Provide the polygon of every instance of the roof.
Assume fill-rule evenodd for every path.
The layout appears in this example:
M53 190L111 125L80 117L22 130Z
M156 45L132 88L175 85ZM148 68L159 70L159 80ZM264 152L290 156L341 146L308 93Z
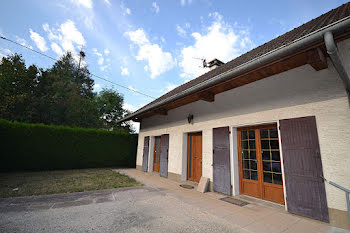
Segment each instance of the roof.
M196 85L235 68L236 67L252 60L281 47L292 43L296 40L300 38L324 27L328 25L336 22L350 15L350 2L342 5L290 31L248 52L206 73L170 91L134 112L133 115L143 111L146 108L161 101L188 89Z

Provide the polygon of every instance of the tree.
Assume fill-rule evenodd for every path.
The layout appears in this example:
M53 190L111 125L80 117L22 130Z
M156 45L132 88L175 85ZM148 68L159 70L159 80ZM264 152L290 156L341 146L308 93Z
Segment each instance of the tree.
M50 80L51 84L50 89L45 93L50 93L50 96L45 96L51 100L47 109L50 111L48 120L50 124L76 126L83 127L98 127L98 113L94 101L95 94L93 91L94 82L87 67L78 67L71 53L67 53L53 65L53 67L45 72L46 79Z
M123 96L117 92L110 89L104 89L98 94L93 92L94 81L86 65L79 68L71 53L68 52L61 57L51 68L44 70L32 65L27 68L21 55L15 54L8 57L4 57L0 62L0 118L15 121L84 127L102 128L116 130L122 130L128 132L133 132L132 126L128 123L117 124L116 121L129 113L123 109Z
M117 119L118 120L122 118L129 113L128 111L123 109L123 105L124 99L122 95L115 91L111 89L104 88L102 91L100 91L96 97L96 104L99 114L102 125L102 127L111 130L122 130L128 132L134 132L134 130L131 125L132 124L126 123L117 123Z
M39 69L34 65L27 68L23 59L21 55L15 54L9 57L3 57L0 63L0 117L6 119L21 121L31 121L33 113L33 103L32 105L33 97L33 89L35 88L38 75L40 74Z

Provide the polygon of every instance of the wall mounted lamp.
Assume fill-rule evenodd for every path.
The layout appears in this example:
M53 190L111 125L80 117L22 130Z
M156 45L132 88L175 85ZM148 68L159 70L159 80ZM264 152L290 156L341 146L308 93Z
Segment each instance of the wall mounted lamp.
M189 114L187 118L189 124L191 124L193 120L194 117L193 114Z

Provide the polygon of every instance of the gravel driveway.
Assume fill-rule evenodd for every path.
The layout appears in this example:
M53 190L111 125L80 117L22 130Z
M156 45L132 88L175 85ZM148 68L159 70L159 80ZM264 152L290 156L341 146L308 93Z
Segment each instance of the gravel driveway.
M145 186L86 192L22 198L14 198L0 199L0 232L142 232L208 232L212 233L219 232L255 232L282 233L305 232L309 233L332 232L349 232L342 229L332 227L328 224L290 214L282 208L271 207L252 202L245 206L241 207L219 200L223 195L211 192L203 194L198 192L194 189L190 190L178 187L180 183L159 177L159 174L145 173L133 169L120 171L144 183Z
M184 202L161 191L161 190L148 187L136 187L131 188L70 194L64 194L38 197L34 198L26 198L4 199L0 200L0 232L246 232L214 216L199 210L191 205Z

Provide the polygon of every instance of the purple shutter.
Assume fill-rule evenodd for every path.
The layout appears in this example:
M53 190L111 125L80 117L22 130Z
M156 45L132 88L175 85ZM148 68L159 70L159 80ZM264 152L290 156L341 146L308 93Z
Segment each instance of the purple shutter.
M280 120L280 125L283 159L285 179L287 206L289 212L300 215L327 222L329 222L328 209L324 182L322 178L323 174L321 158L318 137L315 116L310 117L296 118L292 119Z
M213 187L214 191L226 194L231 196L231 179L230 162L230 158L229 127L222 127L220 128L214 128L213 131Z
M161 146L160 159L160 163L159 172L160 176L164 177L168 177L168 159L169 141L169 134L163 134L165 135L161 135Z
M148 136L144 138L144 144L143 153L143 157L142 168L144 172L147 172L148 170L148 159L149 155L148 157L149 151L149 136Z

